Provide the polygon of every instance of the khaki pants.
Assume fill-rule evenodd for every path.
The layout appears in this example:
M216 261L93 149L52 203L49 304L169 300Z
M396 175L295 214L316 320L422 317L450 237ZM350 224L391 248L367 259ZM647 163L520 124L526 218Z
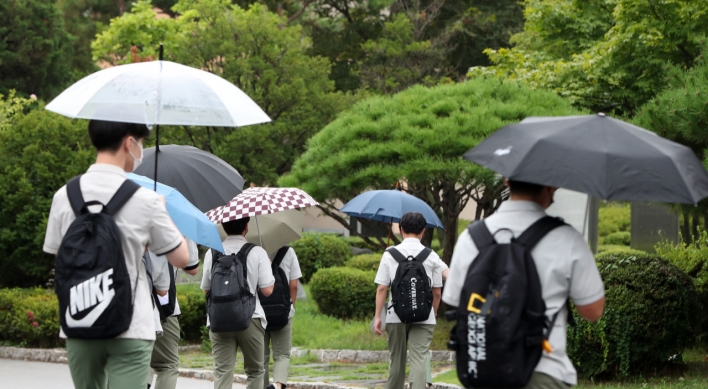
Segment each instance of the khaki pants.
M240 346L244 359L244 366L247 377L247 389L263 389L264 365L264 330L259 319L253 318L249 327L245 331L217 333L210 332L210 338L212 342L212 351L215 366L214 373L214 389L231 389L233 385L233 377L237 350Z
M153 341L133 339L112 339L100 340L66 339L66 347L69 366L75 389L106 389L109 384L111 389L131 389L147 387L147 375L149 368L150 358L153 346Z
M273 374L273 381L283 384L287 383L289 371L290 357L292 345L292 318L285 327L278 331L265 331L264 348L264 365L265 369L264 378L264 389L269 385L269 375L270 345L272 340L273 357L274 361Z
M150 366L154 370L157 375L157 379L153 388L158 389L175 389L179 375L179 361L178 346L180 338L180 328L179 321L177 316L169 316L162 325L163 331L163 336L156 339L154 346ZM152 384L153 372L149 370L148 382Z
M429 352L429 348L432 341L434 329L435 325L394 323L387 323L386 328L388 336L388 346L391 360L389 370L389 375L386 385L386 389L404 389L406 360L407 352L411 367L410 379L411 389L425 389L427 368L426 361L426 356Z

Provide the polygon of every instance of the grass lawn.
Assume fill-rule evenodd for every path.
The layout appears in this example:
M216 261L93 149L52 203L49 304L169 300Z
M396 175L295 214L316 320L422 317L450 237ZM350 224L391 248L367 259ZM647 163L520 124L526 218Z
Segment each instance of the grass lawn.
M614 389L658 389L691 388L708 388L708 350L687 350L683 356L685 363L668 366L664 369L653 374L643 377L631 378L624 381L581 380L576 388L581 389L591 388ZM460 385L456 370L453 370L434 377L435 382L455 384Z

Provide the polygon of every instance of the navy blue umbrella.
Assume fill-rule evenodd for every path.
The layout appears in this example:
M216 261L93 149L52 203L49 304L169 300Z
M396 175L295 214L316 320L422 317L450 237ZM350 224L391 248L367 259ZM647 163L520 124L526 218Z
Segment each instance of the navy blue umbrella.
M390 223L399 221L404 214L410 212L417 212L423 215L426 220L428 228L444 228L443 224L434 211L430 206L418 198L398 190L375 190L362 193L347 203L339 211L351 216L368 219L374 221Z

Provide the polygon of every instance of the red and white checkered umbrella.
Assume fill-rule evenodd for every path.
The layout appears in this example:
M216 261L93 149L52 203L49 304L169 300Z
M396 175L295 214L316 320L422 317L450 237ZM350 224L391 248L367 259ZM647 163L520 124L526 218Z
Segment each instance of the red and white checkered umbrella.
M268 214L292 209L296 209L319 205L319 203L301 189L295 188L267 188L258 187L247 189L232 199L229 203L206 212L206 216L213 222L219 224L234 220Z

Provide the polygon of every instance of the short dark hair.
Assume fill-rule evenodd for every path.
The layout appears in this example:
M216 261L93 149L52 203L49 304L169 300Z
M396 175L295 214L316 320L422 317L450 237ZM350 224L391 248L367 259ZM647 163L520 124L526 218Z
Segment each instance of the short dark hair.
M226 222L222 224L224 230L227 235L242 235L244 231L250 220L250 216L245 218L239 219Z
M119 150L124 139L128 136L133 136L137 140L149 137L150 131L146 125L142 124L116 122L97 120L90 120L88 126L88 130L91 141L94 147L99 151L109 151L114 152Z
M508 185L510 190L512 194L518 194L532 196L536 196L540 194L545 186L537 184L529 183L520 181L508 180Z
M407 233L412 234L420 234L425 228L427 224L426 220L422 214L415 212L409 212L403 215L399 223L400 228Z

